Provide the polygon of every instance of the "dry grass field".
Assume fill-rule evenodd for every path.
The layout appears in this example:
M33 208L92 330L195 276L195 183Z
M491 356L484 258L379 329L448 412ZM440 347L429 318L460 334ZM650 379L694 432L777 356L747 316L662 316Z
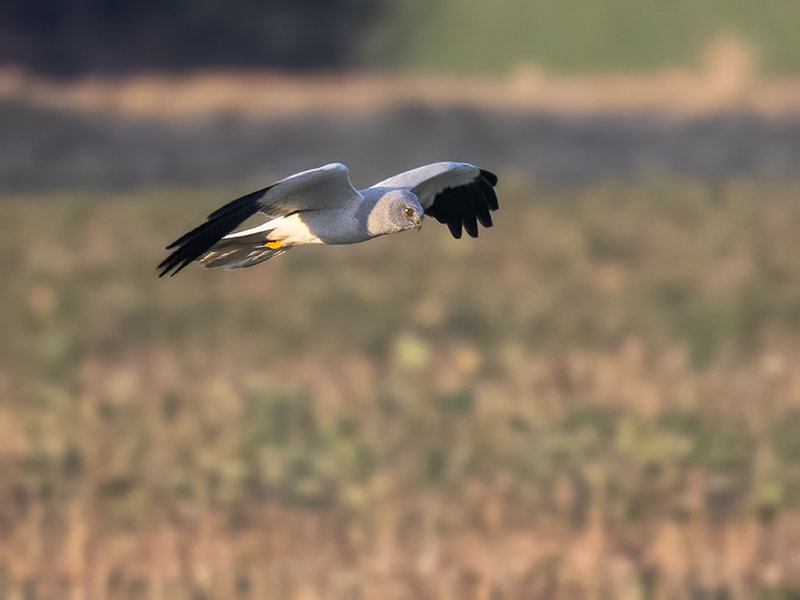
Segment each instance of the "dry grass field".
M431 221L422 230L351 247L297 249L258 268L236 272L188 271L163 281L154 275L164 245L225 199L229 191L184 189L119 194L48 193L6 196L0 204L0 267L3 309L0 317L0 597L14 599L440 598L445 599L612 598L789 599L800 595L800 185L727 179L711 187L693 180L656 177L554 189L534 185L501 170L501 208L494 227L476 240L453 240Z

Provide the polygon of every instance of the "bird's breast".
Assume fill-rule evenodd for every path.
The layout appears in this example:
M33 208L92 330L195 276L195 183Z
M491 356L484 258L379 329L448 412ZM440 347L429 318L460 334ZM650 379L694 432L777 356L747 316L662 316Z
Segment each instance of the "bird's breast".
M284 217L271 237L280 239L287 244L345 244L359 242L368 238L352 210L318 210L314 211L305 211Z

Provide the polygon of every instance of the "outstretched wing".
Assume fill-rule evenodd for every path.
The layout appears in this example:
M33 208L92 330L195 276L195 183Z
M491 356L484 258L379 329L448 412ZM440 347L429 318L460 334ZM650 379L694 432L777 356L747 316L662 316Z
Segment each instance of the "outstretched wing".
M498 181L495 174L467 163L449 162L439 162L401 173L372 186L376 188L389 187L408 188L418 196L426 214L447 225L454 238L460 238L462 234L462 226L471 237L478 237L478 222L485 227L492 227L491 211L498 210L497 198L493 188Z
M201 257L219 241L256 213L261 212L271 219L303 211L340 207L352 202L360 201L362 197L350 184L348 168L338 162L318 168L298 173L267 187L234 200L210 214L206 222L181 237L166 248L175 250L158 266L160 277L170 272L173 276L193 261Z

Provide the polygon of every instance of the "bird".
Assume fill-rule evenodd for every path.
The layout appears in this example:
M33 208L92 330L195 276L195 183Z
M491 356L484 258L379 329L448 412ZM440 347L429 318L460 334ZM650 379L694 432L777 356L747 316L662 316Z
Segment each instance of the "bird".
M498 179L494 173L464 162L437 162L400 173L364 189L356 190L351 183L348 168L342 163L332 163L292 175L232 201L210 214L206 221L166 247L173 251L158 265L159 277L169 274L173 276L195 261L208 268L223 267L230 269L250 267L280 255L295 246L307 244L349 244L361 242L380 236L420 228L424 217L429 216L446 225L454 238L462 238L462 228L473 238L478 237L478 223L485 227L492 227L491 212L499 209L495 189ZM268 220L260 225L240 231L234 231L257 213L263 213Z

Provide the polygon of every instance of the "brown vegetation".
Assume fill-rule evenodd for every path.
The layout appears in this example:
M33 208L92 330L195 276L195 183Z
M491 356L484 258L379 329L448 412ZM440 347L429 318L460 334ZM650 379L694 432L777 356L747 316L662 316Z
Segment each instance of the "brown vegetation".
M278 119L310 113L357 114L411 104L434 106L473 106L491 109L553 112L564 115L583 115L601 112L642 111L680 118L729 111L748 111L773 118L800 113L800 85L797 81L761 77L752 51L736 39L724 37L711 44L699 65L693 68L678 67L651 74L626 74L569 76L550 74L536 68L520 68L507 76L495 79L469 79L442 76L357 74L311 77L299 77L255 72L234 74L226 72L179 76L159 75L118 78L88 77L72 82L55 82L14 69L0 71L0 99L12 99L43 107L116 114L137 117L177 119L235 115L263 119Z
M729 180L714 190L686 181L662 180L557 191L534 190L503 176L497 226L474 240L454 241L433 222L414 232L351 247L299 249L256 269L215 273L196 268L167 281L154 277L162 245L219 203L218 194L192 192L80 199L67 195L7 198L0 207L0 258L5 308L0 319L0 596L11 598L754 598L790 598L800 590L800 287L798 188Z

